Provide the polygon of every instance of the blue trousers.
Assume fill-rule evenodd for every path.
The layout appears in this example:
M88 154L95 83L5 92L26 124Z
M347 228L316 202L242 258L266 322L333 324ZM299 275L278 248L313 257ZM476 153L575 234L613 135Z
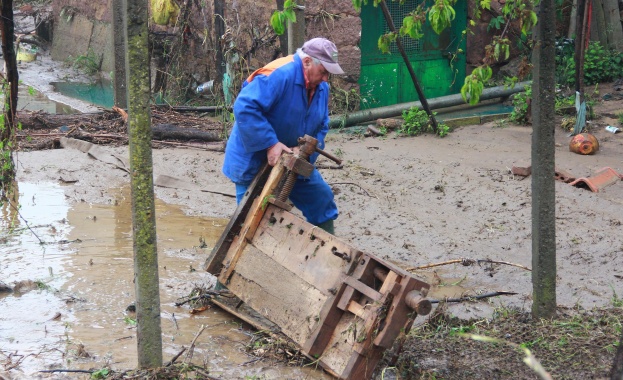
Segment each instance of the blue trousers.
M315 225L321 224L329 220L335 220L338 215L338 210L334 200L334 196L330 187L324 180L318 171L314 170L308 179L299 176L289 198L297 209L299 209L303 214L308 222ZM236 198L239 204L249 185L240 184L236 184Z

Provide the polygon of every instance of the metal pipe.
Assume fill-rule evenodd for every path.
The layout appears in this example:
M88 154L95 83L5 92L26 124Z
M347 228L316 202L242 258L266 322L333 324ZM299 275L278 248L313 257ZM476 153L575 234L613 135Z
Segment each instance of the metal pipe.
M400 116L403 110L409 109L412 107L423 108L419 101L414 102L400 103L394 105L362 110L349 114L336 116L330 119L329 126L331 128L345 127L367 122L381 118L388 118ZM504 98L516 93L524 91L524 87L531 84L531 81L525 81L516 84L513 88L506 88L503 86L499 86L485 89L480 98L481 101L497 98ZM428 99L428 103L431 109L437 109L466 104L460 94L455 94L435 98Z

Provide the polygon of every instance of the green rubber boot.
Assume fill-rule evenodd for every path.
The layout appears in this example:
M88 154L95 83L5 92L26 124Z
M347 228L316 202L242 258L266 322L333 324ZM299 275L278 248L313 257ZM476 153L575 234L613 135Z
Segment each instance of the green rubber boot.
M324 230L329 233L334 235L335 231L334 226L334 220L329 220L325 222L318 225L318 227Z

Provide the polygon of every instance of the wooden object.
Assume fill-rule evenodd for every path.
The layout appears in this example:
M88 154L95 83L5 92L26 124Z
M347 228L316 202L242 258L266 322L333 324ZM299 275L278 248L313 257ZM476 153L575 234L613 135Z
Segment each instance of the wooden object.
M430 285L416 279L409 273L373 255L362 252L316 226L308 223L272 201L286 172L281 161L271 172L256 199L247 198L246 203L251 205L246 212L240 206L235 216L236 222L227 226L233 228L243 222L237 233L226 230L206 263L206 268L247 306L279 327L281 331L300 347L303 353L313 358L328 372L341 379L367 379L371 377L384 351L391 346L400 332L409 330L417 314L409 304L425 316L430 310L430 302L424 298Z

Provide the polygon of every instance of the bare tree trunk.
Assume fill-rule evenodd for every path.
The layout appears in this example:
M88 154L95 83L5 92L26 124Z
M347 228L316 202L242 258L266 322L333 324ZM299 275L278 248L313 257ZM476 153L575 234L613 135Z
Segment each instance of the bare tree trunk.
M556 31L554 22L539 22L535 28L535 46L533 54L534 71L532 111L533 129L531 154L532 168L532 271L533 296L532 315L537 318L550 318L556 315L556 285L555 190L554 176L555 168L555 142L554 138L555 124L554 100L555 94L555 39ZM544 0L540 2L538 18L542 20L555 20L555 0Z
M14 25L13 4L13 0L3 0L0 6L0 23L2 47L2 51L5 62L6 70L6 80L9 84L4 93L5 99L5 104L3 108L4 122L0 127L0 183L2 190L0 195L4 196L5 185L9 185L15 176L15 169L12 152L16 126L15 120L18 98L18 89L19 79L14 42Z
M226 62L224 61L222 41L221 38L225 33L225 0L214 0L214 19L215 17L214 26L215 39L216 55L216 71L217 75L216 82L218 83L222 83L223 77L226 71Z
M153 185L153 170L151 144L150 83L150 71L148 17L148 0L127 0L127 52L129 67L129 96L128 109L132 207L134 252L134 277L136 297L138 363L140 368L154 368L162 366L162 347L158 266L156 240L155 207Z
M114 105L123 109L127 109L127 85L126 81L127 75L127 66L125 50L126 42L126 26L125 14L126 4L124 0L113 0L112 11L112 28L113 48L114 70Z
M297 9L294 11L296 16L296 23L292 23L291 21L288 21L287 36L288 34L288 53L291 54L295 53L297 49L301 47L304 43L306 39L306 32L305 13L304 9ZM300 6L305 7L305 0L298 0L297 3Z
M279 36L280 48L281 56L287 56L288 54L288 38L287 33L283 33ZM284 0L276 0L277 9L282 12L284 8Z
M599 41L602 46L607 47L608 43L607 30L608 26L604 15L603 4L602 0L592 0L592 29L591 39L595 41ZM587 0L587 11L588 13L589 3Z
M569 38L574 38L574 37L576 33L576 20L578 8L578 0L573 0L573 3L570 14L570 19L568 31L567 36Z
M621 16L619 8L618 0L601 0L603 4L603 10L606 26L606 32L608 43L608 47L619 51L623 51L623 30L621 22Z

